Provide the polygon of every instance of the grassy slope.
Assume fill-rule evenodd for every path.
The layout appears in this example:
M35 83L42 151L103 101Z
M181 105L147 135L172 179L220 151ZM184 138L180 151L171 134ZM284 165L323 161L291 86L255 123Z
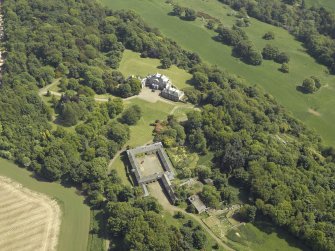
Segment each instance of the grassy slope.
M18 167L11 162L0 158L0 175L8 177L20 183L24 186L30 189L47 195L57 200L61 207L62 211L62 219L58 249L60 251L67 251L69 250L74 251L78 250L79 251L86 250L87 245L90 217L89 207L83 204L83 197L76 194L76 190L73 188L66 188L59 184L55 183L41 182L32 177L30 172L24 169Z
M152 135L153 127L150 126L150 124L155 122L157 119L161 120L165 119L171 110L172 110L175 105L162 102L151 103L140 99L135 99L131 100L130 104L136 104L140 106L142 110L142 116L138 123L134 126L130 126L130 139L127 143L128 146L135 147L144 144L153 139Z
M301 244L301 243L291 236L288 235L280 229L276 228L269 224L264 222L258 222L255 224L247 223L246 225L238 227L237 229L230 231L229 238L235 239L234 241L230 240L229 243L237 250L243 251L252 250L262 251L275 250L295 251L302 250L310 250ZM237 231L240 235L240 237L235 234ZM295 243L299 243L298 245Z
M311 6L320 7L322 6L329 9L335 10L335 1L333 0L306 0L306 2L307 6Z
M123 56L123 57L118 70L121 71L124 75L126 77L133 75L139 75L143 77L158 72L167 76L172 80L172 83L180 89L190 86L186 84L187 80L191 79L192 75L185 71L180 69L173 65L170 69L159 69L160 61L157 59L141 58L139 53L136 53L129 50L125 50Z
M101 0L106 4L115 9L132 9L138 12L148 24L159 29L164 35L171 38L184 48L198 53L207 62L221 66L231 72L243 77L251 84L258 84L271 94L276 97L279 102L290 110L297 117L313 128L315 128L328 144L335 144L335 130L330 130L335 120L335 110L331 108L335 105L335 77L327 75L325 72L326 68L318 64L309 56L305 53L302 45L298 42L285 30L251 19L252 25L245 29L250 38L260 51L267 42L260 38L267 31L271 30L275 32L276 36L276 40L270 42L277 46L283 51L287 52L291 56L290 69L291 73L287 74L283 74L277 70L280 65L270 61L265 61L262 66L250 66L231 56L231 48L220 43L216 42L211 38L216 34L206 29L200 19L194 22L183 21L176 17L168 15L172 7L163 0ZM232 11L227 7L215 0L208 0L204 1L194 0L176 0L182 5L191 7L197 10L201 10L213 16L220 18L225 25L231 25L235 22L235 18L226 15ZM302 94L296 90L296 86L300 84L304 78L313 75L320 77L325 85L318 93L311 95ZM322 116L317 116L313 115L308 112L309 108L317 110Z

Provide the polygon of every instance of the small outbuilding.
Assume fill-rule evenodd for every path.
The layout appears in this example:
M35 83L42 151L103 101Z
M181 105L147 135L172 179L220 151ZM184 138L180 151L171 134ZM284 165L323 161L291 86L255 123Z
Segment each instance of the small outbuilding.
M207 208L198 195L193 195L188 198L189 202L193 205L198 213L201 214L201 213L206 211L207 209Z
M206 178L205 180L204 178L204 183L210 185L214 185L214 181L212 179L208 178Z

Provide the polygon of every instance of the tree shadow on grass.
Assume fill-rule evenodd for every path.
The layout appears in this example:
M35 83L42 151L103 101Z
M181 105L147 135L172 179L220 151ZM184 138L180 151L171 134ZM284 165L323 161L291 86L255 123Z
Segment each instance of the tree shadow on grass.
M166 14L169 16L173 16L178 17L173 11L169 12Z
M218 35L213 36L211 37L213 41L214 40L216 42L218 42L224 44Z
M127 251L127 250L124 246L124 241L119 238L114 237L114 238L111 239L110 245L108 249L108 251Z
M92 211L94 215L92 221L93 219L93 224L91 225L90 234L97 234L97 235L99 238L108 239L107 226L107 222L108 218L105 213L101 210L94 210Z
M105 214L103 210L95 210L91 211L91 223L90 230L89 234L94 236L94 235L98 238L105 240L110 240L110 247L107 249L113 251L120 250L125 250L123 242L120 238L116 237L111 237L108 232L107 221L108 223L108 218L106 214Z
M38 174L34 172L33 171L30 175L30 177L34 178L35 179L40 182L48 183L52 183L55 181L52 181L43 177Z
M296 90L304 94L309 94L303 86L296 86Z
M135 183L136 185L136 178L133 172L132 171L132 167L128 157L126 151L122 151L124 152L120 153L120 158L124 166L126 171L126 175L129 182L134 186Z
M195 86L196 83L195 82L193 78L186 80L186 84L193 86Z
M286 241L290 247L291 247L306 251L310 251L310 249L304 245L301 241L292 235L290 234L284 229L277 227L272 223L270 223L271 220L267 218L260 218L262 219L258 219L253 223L252 224L262 232L266 233L268 235L272 234L276 234L278 238Z

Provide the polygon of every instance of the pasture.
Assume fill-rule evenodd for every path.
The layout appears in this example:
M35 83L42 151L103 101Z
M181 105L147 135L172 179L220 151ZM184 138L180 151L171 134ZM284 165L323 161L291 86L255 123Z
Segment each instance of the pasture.
M238 59L232 56L232 48L214 40L216 33L205 28L205 22L199 18L193 22L184 21L174 16L169 15L173 7L162 0L101 0L107 5L115 9L131 9L139 13L148 24L159 29L164 35L174 40L185 49L198 53L204 61L220 66L228 71L244 78L252 85L256 84L275 97L279 103L292 112L295 117L303 121L321 135L327 144L335 145L335 130L330 130L335 121L335 112L332 108L335 104L335 77L327 74L327 68L317 63L307 54L301 43L297 41L286 30L263 23L251 17L251 26L244 29L258 50L262 50L266 43L273 44L290 56L290 73L284 74L277 70L281 66L273 61L263 61L262 66L253 66L245 64ZM230 15L233 11L228 7L215 0L200 1L196 0L175 0L174 2L206 13L221 20L224 25L230 26L235 23L236 17ZM310 95L302 94L295 89L301 84L303 80L311 75L315 75L321 79L323 86L317 93ZM276 39L270 42L262 39L263 34L270 30L275 33ZM318 112L318 116L310 112L312 110Z
M60 209L56 201L51 199L45 195L39 194L28 189L6 177L0 176L0 250L4 251L17 250L22 250L51 251L56 250L58 239L61 215Z
M331 0L306 0L307 7L308 6L323 7L333 10L335 10L335 1Z
M84 204L84 197L78 195L76 188L67 188L57 183L51 183L43 181L39 181L32 177L32 173L24 169L20 168L11 162L0 158L0 175L7 177L21 184L26 188L39 193L42 193L48 196L52 199L56 200L61 209L61 223L57 251L79 251L86 250L89 230L90 218L90 212L89 207Z

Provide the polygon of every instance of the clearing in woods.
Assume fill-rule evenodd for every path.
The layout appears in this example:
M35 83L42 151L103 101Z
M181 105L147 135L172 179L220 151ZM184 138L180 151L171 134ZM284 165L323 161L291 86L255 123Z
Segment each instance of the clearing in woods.
M56 250L60 225L61 211L57 202L44 195L32 191L22 186L22 185L0 175L0 250L4 251L19 250L49 251Z
M139 53L134 52L129 50L125 50L121 61L118 70L126 77L133 75L138 75L144 77L150 74L154 74L154 73L158 72L167 76L171 79L172 83L180 89L186 88L191 86L186 83L193 76L184 70L180 69L173 65L168 69L163 69L159 68L161 62L157 59L145 58L141 58Z

